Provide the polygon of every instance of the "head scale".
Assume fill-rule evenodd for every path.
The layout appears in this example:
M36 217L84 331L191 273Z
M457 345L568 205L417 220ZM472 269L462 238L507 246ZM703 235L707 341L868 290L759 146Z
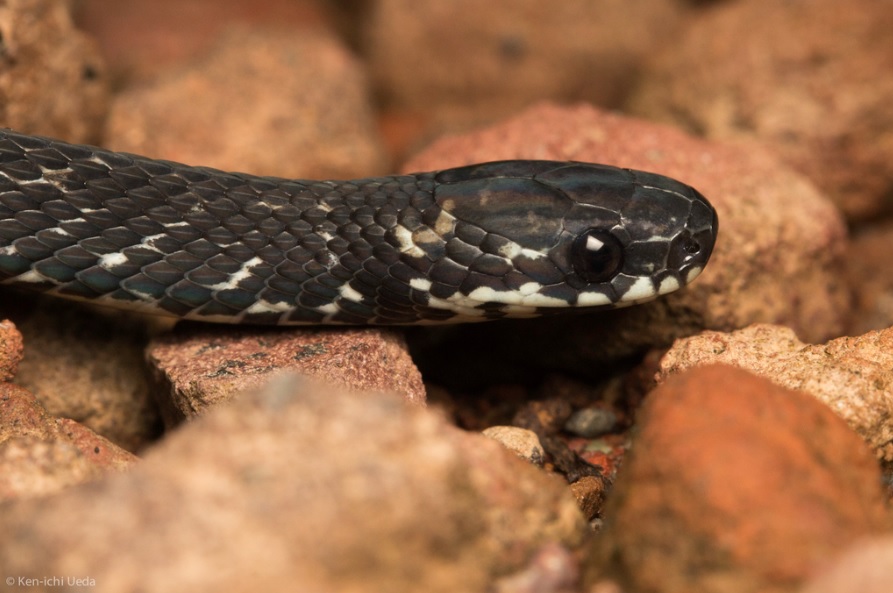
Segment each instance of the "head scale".
M716 213L704 197L691 187L657 174L586 163L541 161L503 161L445 170L436 175L435 201L442 210L433 229L445 242L447 256L468 270L455 292L431 296L431 307L451 309L459 314L482 317L527 316L567 307L617 307L646 301L677 289L692 281L703 269L713 249L717 225Z

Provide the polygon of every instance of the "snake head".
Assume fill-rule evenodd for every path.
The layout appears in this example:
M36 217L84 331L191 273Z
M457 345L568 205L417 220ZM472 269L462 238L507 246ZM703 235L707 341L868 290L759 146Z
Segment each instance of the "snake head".
M447 255L470 270L452 296L433 296L430 304L467 314L474 309L487 311L486 317L535 315L565 307L618 307L647 301L685 286L702 272L713 250L717 229L716 211L698 191L673 179L656 174L589 163L540 161L501 161L445 170L435 175L435 200L442 211L434 227L445 240Z

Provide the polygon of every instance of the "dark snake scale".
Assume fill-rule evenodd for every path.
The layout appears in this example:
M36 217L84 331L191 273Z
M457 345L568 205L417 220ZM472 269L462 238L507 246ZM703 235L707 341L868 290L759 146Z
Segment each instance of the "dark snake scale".
M341 181L294 180L223 172L0 130L0 283L111 306L206 321L269 324L409 324L476 321L580 309L615 307L643 302L686 285L704 269L716 239L717 217L709 203L693 188L657 174L586 163L541 161L501 161L426 173Z

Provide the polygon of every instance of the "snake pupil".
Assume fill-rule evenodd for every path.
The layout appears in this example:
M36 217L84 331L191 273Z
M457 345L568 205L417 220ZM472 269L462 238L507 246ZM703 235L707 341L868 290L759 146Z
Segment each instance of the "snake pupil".
M595 283L608 281L618 273L623 263L623 247L618 239L609 232L590 228L575 239L572 246L571 261L574 269L579 276L588 282Z

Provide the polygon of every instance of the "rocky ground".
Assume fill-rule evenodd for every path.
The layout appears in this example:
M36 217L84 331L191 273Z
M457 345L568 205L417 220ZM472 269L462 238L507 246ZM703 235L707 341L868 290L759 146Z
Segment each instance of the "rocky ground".
M0 398L0 575L9 591L490 591L500 593L836 593L893 591L893 270L887 258L893 245L893 13L884 1L650 0L322 1L150 0L7 0L0 8L0 126L200 165L290 177L353 177L426 170L510 157L602 162L671 175L699 189L719 211L720 234L710 266L691 287L655 302L619 311L449 328L268 329L164 323L3 290L0 297Z

